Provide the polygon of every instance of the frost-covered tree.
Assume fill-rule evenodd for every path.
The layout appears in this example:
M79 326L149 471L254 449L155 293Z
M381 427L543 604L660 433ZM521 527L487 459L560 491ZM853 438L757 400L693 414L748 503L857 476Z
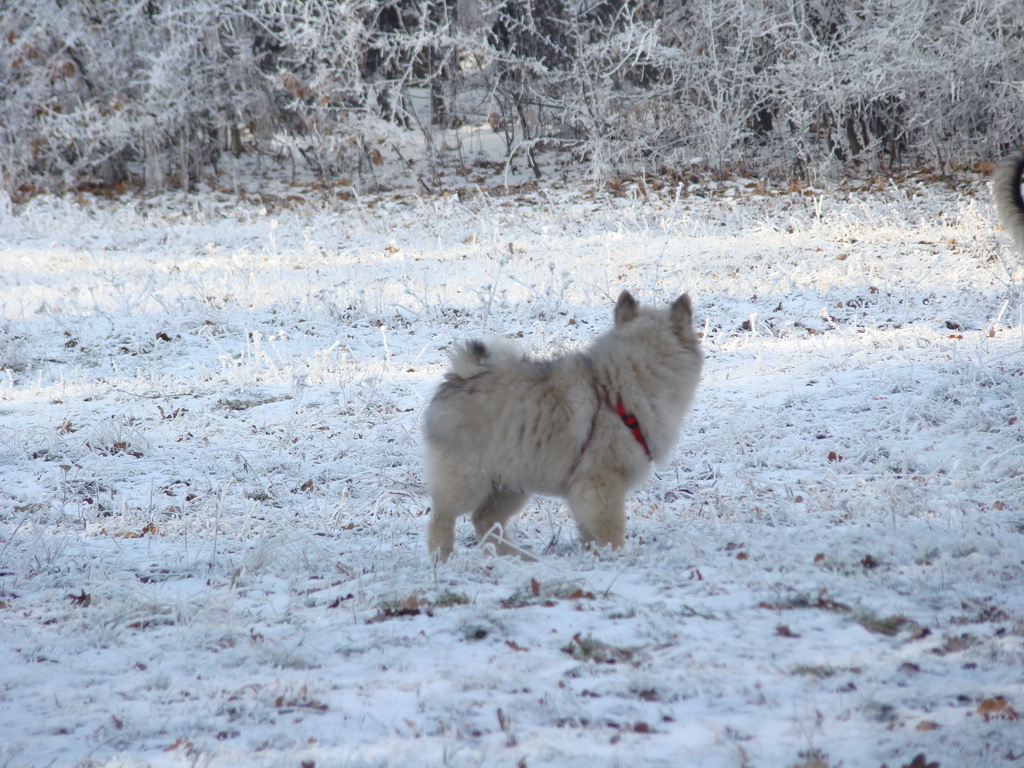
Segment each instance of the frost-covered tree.
M402 132L419 131L426 153L416 159L436 186L452 142L438 140L465 122L489 123L506 138L509 157L521 155L539 176L538 150L558 151L587 164L595 174L701 165L781 174L804 173L833 164L949 163L998 154L1024 140L1024 4L1017 0L668 0L174 0L22 0L0 9L0 182L10 195L46 184L135 183L154 189L172 185L186 189L216 169L223 152L287 152L325 179L371 174L387 153L400 154Z

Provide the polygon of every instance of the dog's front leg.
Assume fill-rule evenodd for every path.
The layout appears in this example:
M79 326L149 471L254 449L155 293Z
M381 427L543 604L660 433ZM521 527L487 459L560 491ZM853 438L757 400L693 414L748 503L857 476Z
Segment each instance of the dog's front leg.
M626 484L616 482L611 477L602 480L580 483L570 492L569 505L585 546L598 548L609 545L616 549L624 546L626 521L625 506Z
M428 549L431 555L443 561L448 559L452 555L454 550L456 522L458 515L449 509L437 507L436 501L428 525Z

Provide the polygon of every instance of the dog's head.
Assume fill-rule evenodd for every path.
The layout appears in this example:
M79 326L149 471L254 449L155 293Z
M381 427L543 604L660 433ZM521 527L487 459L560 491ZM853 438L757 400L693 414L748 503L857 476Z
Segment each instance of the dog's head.
M671 305L669 309L669 322L676 335L688 346L695 346L699 343L693 328L693 313L691 301L689 295L684 293L677 298ZM617 329L637 319L642 311L640 305L628 290L623 290L617 301L614 312L614 322Z

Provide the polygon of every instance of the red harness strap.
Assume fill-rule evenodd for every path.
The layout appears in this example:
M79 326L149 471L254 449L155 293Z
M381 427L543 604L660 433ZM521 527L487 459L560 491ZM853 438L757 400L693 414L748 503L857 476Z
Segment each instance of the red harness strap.
M614 409L617 414L643 449L648 459L653 462L653 457L642 431L637 418L632 414L627 412L619 396ZM593 417L590 431L581 448L572 470L574 472L593 437L602 402L598 399L598 405ZM612 408L610 400L602 401Z
M626 411L620 396L615 406L615 410L625 425L631 432L635 440L640 444L649 460L653 460L652 455L637 419L633 414Z

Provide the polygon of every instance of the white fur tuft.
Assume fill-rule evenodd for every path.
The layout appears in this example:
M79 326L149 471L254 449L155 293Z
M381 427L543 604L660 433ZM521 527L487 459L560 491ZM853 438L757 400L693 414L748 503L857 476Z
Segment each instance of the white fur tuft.
M463 379L467 379L480 374L496 366L522 358L522 354L518 346L514 342L496 336L486 341L474 340L457 344L450 354L450 364L449 373Z

